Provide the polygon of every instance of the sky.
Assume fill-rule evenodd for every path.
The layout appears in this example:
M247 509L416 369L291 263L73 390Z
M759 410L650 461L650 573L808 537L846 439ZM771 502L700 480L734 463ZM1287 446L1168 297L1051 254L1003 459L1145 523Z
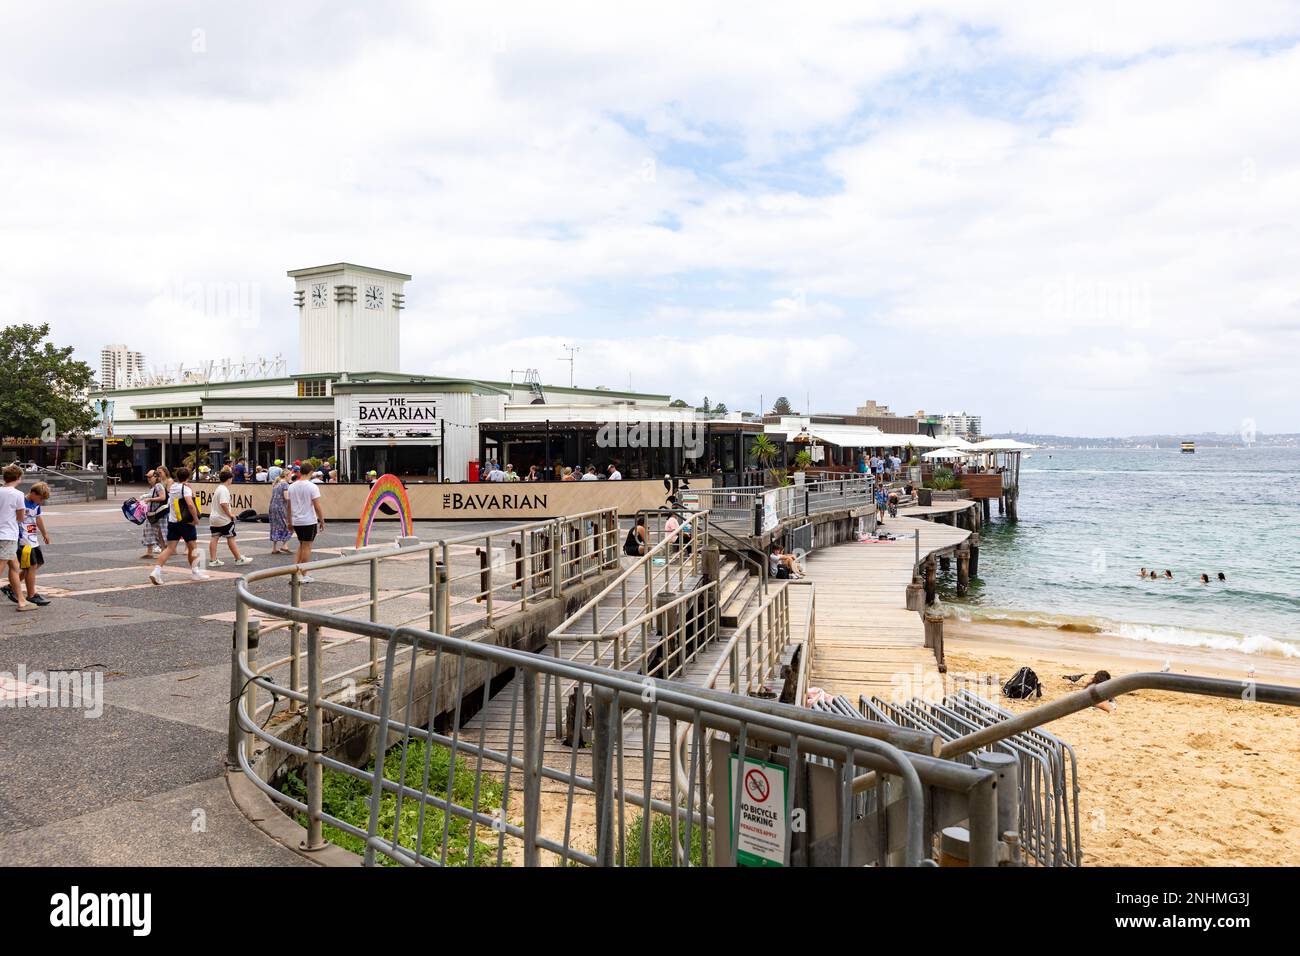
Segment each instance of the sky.
M402 371L499 379L536 367L545 383L568 384L571 345L576 384L650 391L752 411L784 394L798 410L851 412L869 398L898 410L982 414L986 431L1113 435L1237 430L1248 419L1262 432L1300 431L1300 4L1292 2L992 2L541 4L198 2L83 4L53 1L0 7L0 320L50 323L53 338L96 366L101 345L124 342L155 366L282 354L296 371L298 325L287 270L342 260L412 274L402 326Z

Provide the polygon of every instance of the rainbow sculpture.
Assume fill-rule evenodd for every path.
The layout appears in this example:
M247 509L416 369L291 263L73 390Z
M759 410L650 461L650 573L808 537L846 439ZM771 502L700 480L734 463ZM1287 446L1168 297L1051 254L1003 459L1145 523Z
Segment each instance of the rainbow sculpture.
M356 541L356 548L366 548L373 523L381 510L390 514L395 510L402 523L403 535L408 537L413 535L413 525L409 500L405 488L396 476L386 473L376 480L363 507L359 523Z

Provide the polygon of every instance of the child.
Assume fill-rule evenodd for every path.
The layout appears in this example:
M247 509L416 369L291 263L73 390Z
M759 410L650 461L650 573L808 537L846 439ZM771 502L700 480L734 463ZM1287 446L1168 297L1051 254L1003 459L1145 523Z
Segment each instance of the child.
M9 591L13 593L18 612L36 610L36 605L26 600L22 587L18 549L22 526L26 517L24 496L17 486L25 473L20 466L12 464L5 467L0 474L4 484L0 489L0 562L4 563L7 571Z
M40 539L48 545L50 540L42 515L42 506L50 498L50 488L46 482L38 482L29 490L25 503L25 519L20 527L19 552L19 563L25 586L27 601L39 607L49 605L49 600L37 592L37 570L44 562ZM10 586L6 585L3 591L12 602L17 600Z
M218 544L220 539L224 537L235 560L234 564L240 566L252 563L252 558L241 556L236 541L236 528L232 510L230 485L234 477L233 471L228 467L222 467L218 477L219 483L214 492L210 522L209 567L221 567L225 563L217 559Z
M198 581L210 579L196 564L200 556L196 546L197 534L196 524L200 515L193 490L188 483L191 471L182 465L176 469L174 479L168 490L168 514L167 543L149 577L151 584L162 585L162 568L175 552L180 541L185 541L187 548L187 557L191 570L192 579Z

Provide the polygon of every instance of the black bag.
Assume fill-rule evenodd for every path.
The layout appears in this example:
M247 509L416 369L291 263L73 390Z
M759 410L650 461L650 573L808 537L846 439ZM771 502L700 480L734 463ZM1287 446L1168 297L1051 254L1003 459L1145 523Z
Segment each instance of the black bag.
M146 516L149 523L157 523L167 516L169 507L166 495L166 490L164 487L163 492L163 500L150 505ZM150 492L151 497L157 489L157 484Z
M1042 697L1042 686L1035 672L1030 667L1021 667L1015 673L1003 686L1002 691L1003 695L1009 698L1022 700L1030 698L1031 696Z

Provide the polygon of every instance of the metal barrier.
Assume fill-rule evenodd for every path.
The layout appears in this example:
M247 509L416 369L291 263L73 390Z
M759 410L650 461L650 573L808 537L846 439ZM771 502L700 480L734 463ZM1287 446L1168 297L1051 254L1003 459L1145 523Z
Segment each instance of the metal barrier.
M786 817L813 802L803 781L809 764L824 768L814 783L818 792L847 799L817 824L833 831L840 864L857 858L849 836L864 829L849 803L849 783L866 767L894 779L900 796L894 840L902 846L903 861L914 865L926 860L923 781L913 764L918 758L885 741L800 719L790 711L756 709L741 698L714 695L669 681L633 678L618 672L413 629L390 627L301 608L283 607L248 593L242 582L234 671L236 679L297 701L306 710L306 745L290 743L253 721L241 694L234 697L232 711L237 731L300 760L306 780L299 796L283 793L258 776L247 748L234 747L237 764L259 789L300 816L307 832L304 850L322 849L328 826L360 849L365 862L425 865L579 864L584 865L736 865L740 790L727 780L726 752L787 763L791 784L786 790ZM416 665L430 655L434 674L453 674L460 687L469 668L512 669L510 727L489 740L486 720L473 735L463 730L461 696L446 732L438 732L412 716ZM327 697L321 672L322 630L342 627L385 641L378 714ZM247 608L286 615L307 628L308 684L303 691L276 683L247 664ZM547 753L543 721L556 680L577 682L594 705L591 747ZM323 730L326 714L375 727L376 753L372 770L355 767L326 753ZM325 809L323 797L325 772L363 783L370 816L365 828ZM991 833L995 812L992 775L955 767L954 786L963 789L981 834ZM681 727L689 728L684 801L676 799L676 769L667 781L655 780L656 741L673 739ZM652 857L662 831L684 853ZM711 763L702 758L706 744L712 748Z
M702 508L706 506L714 513L716 522L740 529L747 533L762 534L773 530L785 522L829 511L862 507L872 503L874 494L874 479L869 476L812 481L764 490L751 487L731 487L703 489L696 493Z
M247 588L281 578L289 579L289 609L302 608L306 574L342 568L368 567L364 598L330 607L334 619L360 611L370 623L403 626L420 622L443 634L474 625L493 625L503 614L525 609L538 599L559 596L563 589L618 566L618 518L613 508L405 547L375 547L346 556L261 570L247 575L240 584L237 614L245 611ZM341 634L329 642L330 660L341 659L337 669L322 678L327 686L360 676L375 681L382 663L378 638ZM276 631L289 631L289 654L259 665L261 675L287 667L289 688L300 692L304 686L302 628L291 614L274 612L275 620L260 622L259 643ZM293 695L256 704L254 688L249 686L249 713L268 721L282 699L290 711L299 709ZM357 649L363 639L368 647L364 657Z
M992 744L988 750L1009 755L1017 761L1019 780L1018 820L1021 846L1026 855L1041 866L1081 866L1082 857L1079 819L1077 766L1072 748L1054 736L1037 729L1024 731ZM877 697L859 699L859 709L865 718L933 732L947 742L971 732L1000 723L1013 715L962 688L939 704L917 698L904 702L890 702ZM978 766L975 753L966 753L955 758L970 766ZM849 702L842 699L836 701L836 712L842 712Z

